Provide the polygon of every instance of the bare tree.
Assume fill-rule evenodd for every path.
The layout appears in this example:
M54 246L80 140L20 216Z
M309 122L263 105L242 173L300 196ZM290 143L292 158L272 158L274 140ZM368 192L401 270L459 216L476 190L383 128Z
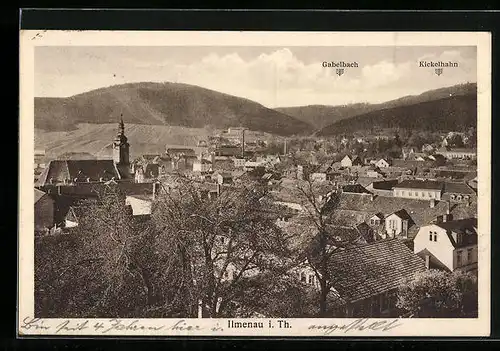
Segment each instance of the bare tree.
M219 186L217 197L209 196L205 184L182 178L178 186L162 193L158 198L153 208L153 220L163 243L162 247L171 251L181 262L183 280L182 285L190 305L189 316L194 318L199 305L203 310L203 317L215 317L227 314L235 297L241 293L247 279L269 271L277 273L282 271L282 260L286 258L287 248L282 231L275 224L277 215L265 200L267 193L265 187L252 184L245 186Z

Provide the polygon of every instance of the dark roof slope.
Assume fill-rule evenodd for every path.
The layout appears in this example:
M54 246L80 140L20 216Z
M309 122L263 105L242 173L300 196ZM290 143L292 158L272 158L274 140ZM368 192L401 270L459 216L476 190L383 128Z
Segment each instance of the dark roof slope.
M72 181L76 178L79 180L84 181L88 178L92 181L99 181L101 177L108 180L112 178L119 179L124 178L127 176L119 174L117 169L114 164L113 160L51 160L39 178L37 185L42 186L49 184L51 179L53 179L54 183L62 183L66 180Z
M436 223L436 225L446 230L449 238L454 247L457 248L477 244L477 218L468 218L466 219L454 220L440 223ZM461 241L457 241L453 235L455 233L461 235Z
M374 242L370 244L362 245L337 252L332 255L330 264L335 275L338 278L334 286L344 300L354 302L360 300L395 289L407 279L411 277L414 273L426 270L424 261L416 255L401 241L397 239L383 240Z
M351 185L346 185L342 187L342 191L345 192L350 193L367 194L371 194L371 192L369 191L360 184L352 184L354 185L349 184Z
M398 180L396 179L392 180L376 181L375 181L372 183L373 189L382 190L392 190L394 186L395 186L398 184Z
M405 180L394 187L396 188L402 188L421 189L438 190L442 190L443 188L443 183L434 181L426 180Z
M463 183L449 182L445 182L444 185L444 193L450 193L471 194L475 194L475 193L467 184Z

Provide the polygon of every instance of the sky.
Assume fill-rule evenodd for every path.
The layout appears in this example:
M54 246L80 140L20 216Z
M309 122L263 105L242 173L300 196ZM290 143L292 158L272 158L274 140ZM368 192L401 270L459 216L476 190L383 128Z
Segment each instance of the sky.
M467 82L476 82L476 47L334 47L222 47L195 47L191 46L177 47L125 47L41 46L35 48L35 97L66 97L103 87L132 82L174 82L191 84L252 100L271 108L277 107L311 105L338 105L362 102L376 103L395 99L403 96L419 94L425 91ZM440 76L436 75L433 68L422 68L417 64L422 60L433 61L458 62L459 68L446 68ZM339 76L335 73L335 68L323 67L322 63L331 61L358 62L359 68L346 68L343 75Z

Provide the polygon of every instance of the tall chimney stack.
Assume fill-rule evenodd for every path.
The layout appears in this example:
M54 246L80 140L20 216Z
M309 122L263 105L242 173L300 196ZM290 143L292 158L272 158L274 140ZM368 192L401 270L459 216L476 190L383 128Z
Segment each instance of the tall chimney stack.
M246 157L245 156L245 130L243 127L242 132L242 158Z

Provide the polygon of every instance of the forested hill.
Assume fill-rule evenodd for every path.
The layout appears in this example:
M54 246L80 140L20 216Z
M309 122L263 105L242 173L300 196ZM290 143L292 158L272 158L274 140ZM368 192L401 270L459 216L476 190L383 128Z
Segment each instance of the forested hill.
M74 130L79 123L90 123L95 124L116 123L122 114L125 123L150 125L179 126L193 128L214 127L212 128L246 127L252 130L265 132L281 135L310 134L313 130L312 126L293 117L266 107L250 100L191 85L176 83L130 83L95 90L66 98L35 98L35 127L48 131L63 131Z
M377 111L396 107L412 105L430 101L438 100L453 96L477 95L477 83L466 83L427 91L417 95L412 95L404 96L400 98L376 104L366 103L358 103L332 106L324 105L312 105L292 107L286 107L274 108L278 111L287 114L312 125L316 130L320 130L332 124L344 119L348 119L360 115L367 114L373 111Z
M319 136L326 136L342 134L365 131L368 132L378 129L395 128L432 131L440 131L463 130L477 125L477 96L474 94L453 96L436 100L423 102L411 105L401 106L375 111L338 121L320 130L317 134Z

